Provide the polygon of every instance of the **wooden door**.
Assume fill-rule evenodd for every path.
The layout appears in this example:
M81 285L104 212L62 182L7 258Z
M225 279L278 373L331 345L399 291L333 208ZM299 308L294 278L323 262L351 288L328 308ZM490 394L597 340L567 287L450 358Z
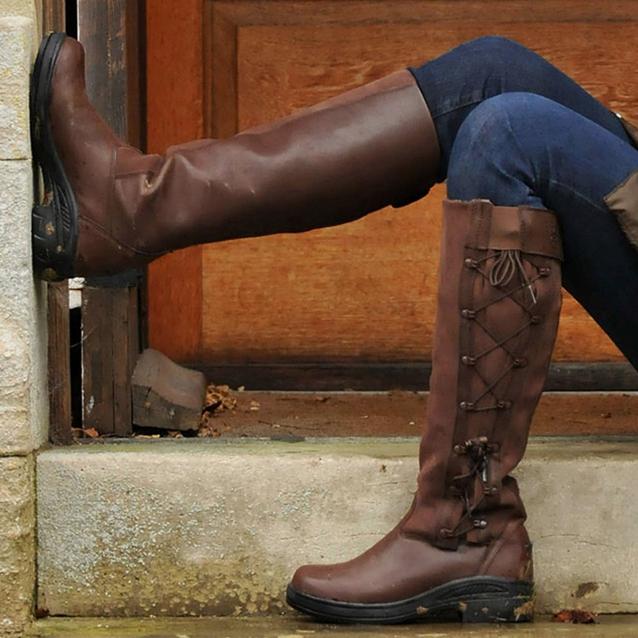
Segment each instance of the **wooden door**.
M545 55L615 110L638 117L636 52L627 44L638 40L635 3L631 0L613 2L549 0L422 0L418 1L322 0L291 1L219 0L152 1L148 3L148 146L159 152L171 144L207 135L221 137L276 118L409 65L422 63L467 40L490 33L511 37ZM199 246L165 257L151 267L149 276L150 344L177 359L199 365L297 363L418 364L429 361L434 323L441 199L445 188L439 185L428 198L401 210L387 209L342 227L313 231L300 236L286 235ZM555 359L560 362L622 362L622 355L572 298L566 298Z

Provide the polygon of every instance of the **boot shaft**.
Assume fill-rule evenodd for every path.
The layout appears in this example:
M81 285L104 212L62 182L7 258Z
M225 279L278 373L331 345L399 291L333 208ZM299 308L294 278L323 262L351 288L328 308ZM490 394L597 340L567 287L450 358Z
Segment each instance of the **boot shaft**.
M551 211L521 207L498 207L480 200L469 202L444 202L444 226L441 255L439 295L427 422L421 446L419 485L414 512L406 523L406 529L421 533L438 546L455 548L461 540L485 545L499 536L510 519L525 520L525 512L515 480L507 475L520 462L525 450L532 416L542 391L557 331L561 302L561 245L557 220Z
M426 103L411 73L405 69L277 121L222 140L198 140L170 148L164 155L146 155L119 140L92 107L85 92L83 47L76 41L56 33L44 41L35 66L40 70L35 111L47 134L37 136L38 159L46 180L61 197L45 202L41 217L50 219L61 235L52 259L44 221L43 247L36 243L38 270L53 279L71 275L104 275L139 266L167 252L197 244L280 233L300 232L345 223L388 205L401 206L423 196L438 177L439 149L435 128Z
M349 222L388 205L402 205L423 197L436 178L439 156L438 144L427 106L411 74L407 71L399 71L379 80L350 91L272 123L259 126L224 140L203 140L169 148L160 165L147 176L148 189L133 188L137 196L120 200L123 208L134 207L138 231L147 241L146 252L171 250L199 243L283 233L295 233ZM128 171L133 181L139 180L135 165L119 173L118 182L125 183Z

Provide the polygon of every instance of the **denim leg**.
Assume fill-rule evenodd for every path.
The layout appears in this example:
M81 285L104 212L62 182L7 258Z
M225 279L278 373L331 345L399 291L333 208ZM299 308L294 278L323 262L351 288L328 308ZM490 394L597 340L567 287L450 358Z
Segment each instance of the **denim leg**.
M536 53L513 41L497 36L480 37L457 47L420 67L411 69L430 109L437 131L441 148L440 181L445 180L451 149L460 126L472 110L483 101L502 93L515 92L532 93L546 97L569 108L605 128L625 141L629 140L619 119L578 84Z
M558 216L561 227L564 251L563 284L607 333L638 370L638 251L630 244L614 215L606 207L603 198L638 168L638 151L600 126L557 103L534 94L509 93L485 101L466 119L458 132L451 154L448 179L448 197L461 200L488 199L498 205L514 206L524 204L553 210Z

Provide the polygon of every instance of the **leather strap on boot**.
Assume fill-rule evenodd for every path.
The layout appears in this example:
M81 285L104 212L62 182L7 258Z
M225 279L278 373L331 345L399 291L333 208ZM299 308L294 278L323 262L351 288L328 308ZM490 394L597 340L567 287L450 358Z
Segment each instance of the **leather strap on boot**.
M449 202L444 203L444 239L441 262L441 285L428 420L421 450L422 467L415 505L403 529L422 534L439 547L455 548L460 541L484 545L500 535L505 526L514 519L525 520L525 511L514 479L507 475L523 457L532 416L542 391L555 339L561 302L561 244L557 220L551 211L521 207L499 207L485 201Z

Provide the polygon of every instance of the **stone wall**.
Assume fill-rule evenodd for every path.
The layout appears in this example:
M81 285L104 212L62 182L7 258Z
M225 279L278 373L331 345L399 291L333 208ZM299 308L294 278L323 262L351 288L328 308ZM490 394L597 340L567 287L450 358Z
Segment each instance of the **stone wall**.
M39 36L36 15L36 4L31 0L3 0L0 4L0 195L0 368L0 635L19 635L32 616L35 575L34 451L46 441L48 428L46 366L46 315L44 286L33 279L31 264L30 214L32 203L32 167L30 153L28 101L30 69Z

